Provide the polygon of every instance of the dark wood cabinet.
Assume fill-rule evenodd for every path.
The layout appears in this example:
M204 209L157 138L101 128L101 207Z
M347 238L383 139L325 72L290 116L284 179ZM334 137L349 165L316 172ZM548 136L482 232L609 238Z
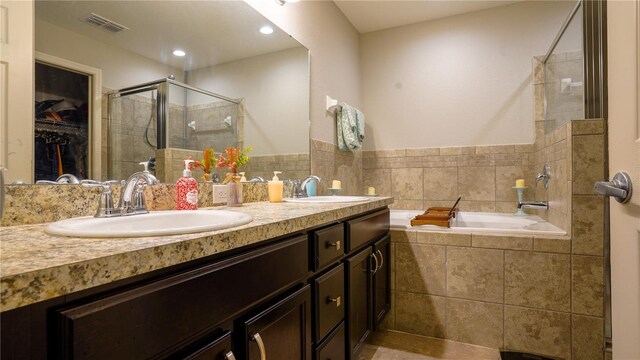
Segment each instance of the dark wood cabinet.
M377 269L373 272L372 289L372 296L373 302L372 306L373 312L373 327L375 331L390 309L391 305L390 303L391 293L390 289L391 283L391 263L390 259L391 245L390 236L388 235L373 244L373 253L378 263Z
M314 291L314 311L316 318L314 329L314 341L318 343L338 324L344 319L345 313L345 304L344 287L345 281L344 276L344 265L340 264L328 272L313 281Z
M348 352L353 356L359 351L360 347L372 330L371 313L371 284L372 260L373 256L372 247L367 247L346 260L347 277L347 299L348 303L347 318L347 326Z
M241 358L250 360L271 359L306 360L311 360L311 296L310 285L306 286L246 320L242 321L241 330L243 347Z
M382 321L390 307L390 271L389 210L384 209L276 239L234 250L229 253L196 260L100 287L89 289L0 313L1 357L9 359L168 359L260 360L264 354L267 359L302 360L328 360L353 359L374 327Z
M340 323L340 325L331 333L327 337L325 341L318 346L315 357L315 360L342 360L346 359L345 344L345 334L344 323Z

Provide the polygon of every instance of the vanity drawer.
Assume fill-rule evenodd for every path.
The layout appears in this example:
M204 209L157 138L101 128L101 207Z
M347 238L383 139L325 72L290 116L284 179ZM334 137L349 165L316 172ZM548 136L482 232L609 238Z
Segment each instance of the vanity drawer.
M314 336L316 343L326 336L334 327L344 319L345 313L344 280L344 264L340 264L330 271L314 280L315 308L314 313L316 317Z
M221 323L308 276L308 238L306 234L226 259L199 267L131 289L126 290L79 305L56 311L58 339L61 348L58 358L89 359L135 359L164 357L184 346Z
M344 322L342 322L327 338L321 345L317 347L315 360L344 360L346 355L345 342L345 337Z
M316 271L322 268L333 261L340 259L344 254L344 228L343 224L337 224L312 232L314 253L313 260L313 270Z
M170 356L170 359L197 360L226 360L235 359L235 356L231 350L232 348L232 343L231 332L227 330L223 335L216 339L205 343L205 345L193 352L185 356L180 355L178 356Z
M374 213L350 220L346 222L347 244L347 252L353 251L363 245L378 239L386 235L389 231L390 215L390 211L386 209Z

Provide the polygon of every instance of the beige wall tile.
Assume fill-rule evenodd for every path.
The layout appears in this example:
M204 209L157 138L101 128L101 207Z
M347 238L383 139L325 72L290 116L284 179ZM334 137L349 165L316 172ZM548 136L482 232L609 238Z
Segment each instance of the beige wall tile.
M567 239L541 238L534 238L534 251L544 252L563 253L571 253L571 240Z
M572 142L573 174L573 194L593 194L593 186L594 182L604 180L604 135L580 135L578 136L573 136Z
M504 345L505 349L509 349L569 359L571 356L571 325L570 314L541 310L509 306L505 306L504 341Z
M447 290L447 295L467 299L497 302L502 302L504 293L503 282L503 251L497 250L470 248L447 247L447 276L446 280Z
M486 235L474 235L472 237L472 245L473 247L501 249L522 250L533 250L533 238L531 237L498 236Z
M600 317L604 315L603 311L604 295L604 262L602 257L584 256L574 255L572 259L572 313L596 316Z
M444 168L425 168L423 177L424 179L424 200L456 200L458 196L458 167L446 167Z
M606 124L603 119L595 119L593 120L585 120L573 121L571 129L573 135L589 135L604 134Z
M441 147L440 150L440 155L457 155L474 154L476 153L476 149L473 145L468 147Z
M483 302L447 298L446 303L446 338L460 342L474 344L494 348L503 348L503 305Z
M405 243L412 242L416 242L416 231L406 230L392 230L394 229L390 230L391 241L394 242L400 242Z
M567 162L566 160L553 161L550 165L552 173L553 174L549 182L548 195L549 206L553 209L565 214L569 213L571 197L571 183L568 177ZM539 185L542 186L541 182Z
M471 234L447 233L439 233L433 232L417 231L417 238L416 242L418 243L436 245L443 245L466 246L471 246Z
M423 170L416 168L405 168L401 169L392 169L392 194L395 199L418 200L423 200Z
M465 201L475 200L486 201L495 201L495 167L464 167L458 169L458 183L459 193Z
M394 202L390 207L391 209L402 210L417 210L424 209L424 205L423 200L410 200L400 199L394 198Z
M461 211L482 212L495 212L495 201L467 201L461 200L459 204L458 203L458 207ZM450 206L453 204L449 202L449 203L443 206ZM439 206L438 204L434 206Z
M570 311L570 256L562 254L538 253L533 252L505 251L505 304L518 305L562 311Z
M415 148L411 149L407 149L405 150L406 154L406 156L429 156L440 155L440 148Z
M498 201L509 201L517 205L517 193L514 188L516 179L525 179L525 183L532 187L531 179L527 176L530 172L529 166L497 166L495 171L496 183L496 188L495 199ZM529 194L525 194L525 196Z
M572 250L574 254L597 255L602 256L604 245L604 218L605 198L597 195L584 196L580 195L573 195L572 211L573 217L572 232L573 248Z
M445 295L445 260L446 258L444 246L438 246L415 244L396 244L396 289L403 291L407 291L439 295Z
M376 150L372 153L374 153L374 157L384 158L385 157L404 157L406 154L405 149L393 149L389 150Z
M514 153L515 151L515 145L492 145L488 146L477 146L476 149L476 154L501 154Z
M517 203L513 201L496 201L495 204L495 212L502 213L515 213L517 209Z
M580 360L602 360L604 356L603 347L604 349L604 327L602 318L573 315L572 318L572 347L573 359Z
M444 338L445 332L445 298L443 297L400 291L396 291L396 297L395 318L397 330L415 334L440 338Z
M391 183L391 169L364 169L363 172L363 188L366 192L367 187L375 187L377 195L386 196L392 196Z

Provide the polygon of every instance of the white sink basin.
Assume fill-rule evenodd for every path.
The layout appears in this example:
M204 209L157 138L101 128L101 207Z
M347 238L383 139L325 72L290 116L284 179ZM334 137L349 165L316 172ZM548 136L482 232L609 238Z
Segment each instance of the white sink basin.
M247 224L253 220L252 216L242 213L223 210L187 210L175 211L157 211L146 214L107 218L82 217L63 220L49 224L45 230L48 234L78 237L135 237L184 234L224 229Z
M282 199L286 202L311 203L341 203L352 202L365 201L369 199L368 197L360 196L312 196L314 197L300 198L288 198Z

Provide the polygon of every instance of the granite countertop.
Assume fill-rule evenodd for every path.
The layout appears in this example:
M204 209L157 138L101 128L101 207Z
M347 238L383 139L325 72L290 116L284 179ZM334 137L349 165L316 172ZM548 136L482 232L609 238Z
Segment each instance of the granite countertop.
M377 197L363 202L345 203L270 203L266 202L248 203L239 208L220 207L210 208L242 212L253 216L253 221L248 224L229 229L181 235L152 237L122 238L77 238L47 235L44 231L46 224L0 227L0 300L1 312L93 287L215 254L302 230L387 206L393 202L393 197Z

